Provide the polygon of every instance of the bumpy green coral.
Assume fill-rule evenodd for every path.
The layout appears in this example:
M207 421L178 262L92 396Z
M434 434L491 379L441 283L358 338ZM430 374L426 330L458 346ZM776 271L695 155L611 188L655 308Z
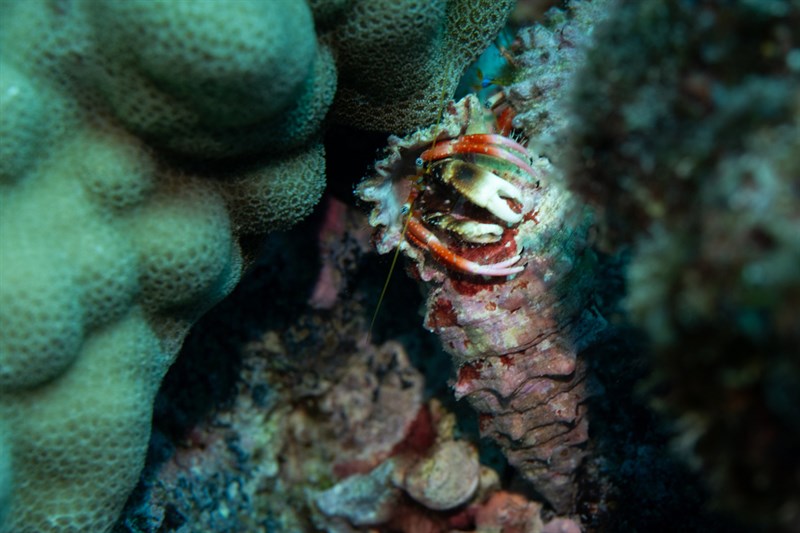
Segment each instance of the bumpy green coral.
M215 3L87 2L66 5L27 1L5 5L0 28L0 111L0 303L0 420L5 432L0 453L11 470L3 480L2 531L102 531L110 527L139 474L147 444L153 397L187 330L197 317L232 290L243 268L239 237L287 226L308 213L324 187L324 150L312 141L332 97L336 82L331 53L316 42L309 9L301 3L277 12L270 4L238 2L221 11ZM281 153L250 161L246 170L234 163L197 171L195 164L176 163L171 154L200 158L228 158L256 150ZM230 25L238 30L219 34L219 28ZM280 25L268 22L286 16Z
M459 0L447 2L443 0L390 0L379 2L360 0L355 3L345 22L336 28L330 36L338 53L337 62L342 82L336 97L334 112L337 121L367 129L406 133L436 121L445 100L452 96L465 69L483 51L499 32L514 3L509 0Z
M397 73L402 94L381 126L408 126L430 119L442 94L439 82L454 83L460 69L490 41L511 4L457 2L447 8L389 2L371 5L338 1L284 2L244 0L234 2L149 0L105 1L19 0L3 3L0 29L0 419L7 433L0 442L0 459L10 466L10 475L0 475L0 528L3 532L100 531L108 530L134 483L145 455L153 397L190 326L203 312L233 290L248 256L241 239L289 226L309 213L324 189L324 151L318 136L337 89L338 70L375 50L366 69L350 68L342 88L354 83L378 103L398 96L385 72ZM416 16L428 16L425 29L447 25L433 37L436 45L399 49L419 36ZM356 107L336 114L347 123L347 113L372 115L376 108ZM402 66L381 63L381 57L403 57ZM404 107L424 96L422 111Z
M303 2L278 3L247 0L224 6L208 1L186 2L153 1L149 2L115 2L89 1L86 11L90 40L98 52L84 82L96 87L111 110L129 129L165 147L193 156L227 156L267 149L278 151L303 144L318 127L333 97L335 82L332 57L328 52L318 53L311 12ZM289 120L296 123L300 117L310 124L284 128L281 122Z

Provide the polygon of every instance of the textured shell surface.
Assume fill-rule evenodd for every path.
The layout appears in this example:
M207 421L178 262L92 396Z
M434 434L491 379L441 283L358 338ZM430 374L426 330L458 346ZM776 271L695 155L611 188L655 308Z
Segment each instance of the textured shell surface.
M453 384L456 398L466 398L479 413L481 434L498 442L509 460L558 512L573 512L576 492L574 476L584 457L588 433L585 402L590 393L586 383L586 368L577 355L605 328L603 319L588 310L593 287L595 258L587 239L592 218L564 187L557 169L544 157L529 157L534 176L507 170L495 161L474 160L517 186L521 194L521 223L504 227L501 239L497 243L479 244L459 242L458 237L448 240L450 250L477 263L496 263L518 252L523 270L516 275L490 278L453 272L417 246L404 241L403 230L407 208L403 206L413 187L419 187L416 158L434 143L461 136L495 131L495 117L472 95L447 107L440 125L436 125L403 138L391 137L386 157L377 163L375 176L363 181L356 191L360 198L374 205L369 221L376 229L374 240L378 251L385 254L397 246L410 258L409 273L423 283L427 296L424 326L439 336L446 351L452 355L457 374ZM441 194L439 187L425 181L420 185L431 195Z

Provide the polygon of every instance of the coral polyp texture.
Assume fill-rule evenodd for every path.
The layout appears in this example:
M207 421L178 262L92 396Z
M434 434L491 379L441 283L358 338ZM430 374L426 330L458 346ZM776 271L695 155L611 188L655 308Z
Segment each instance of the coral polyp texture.
M385 253L397 246L413 260L408 270L424 283L427 293L425 326L439 336L446 351L452 355L457 374L455 397L467 398L480 415L480 432L498 442L508 458L558 512L574 511L576 486L573 482L588 438L584 402L589 394L584 368L576 355L593 340L603 323L585 310L594 282L592 274L593 256L585 240L590 218L552 178L555 170L545 158L534 158L515 140L513 152L488 151L486 145L469 145L463 150L454 148L477 133L498 135L504 126L504 113L486 110L473 95L447 107L442 122L403 138L391 138L387 157L376 164L377 175L364 181L357 190L361 198L374 204L369 222L378 228L375 237L378 250ZM444 163L456 166L450 171L461 174L464 153L483 172L493 175L484 183L474 178L474 168L465 172L481 193L461 189L441 179L445 171L423 173L421 184L414 173L415 161L439 146L449 153ZM463 232L461 227L436 227L431 221L441 219L444 207L456 221L479 223L494 238L482 240ZM430 235L423 243L412 233L415 225L431 224ZM513 264L515 270L485 271L484 267ZM460 269L453 257L470 259L471 268ZM434 240L448 249L444 252L429 249ZM504 207L481 201L489 196ZM412 202L403 209L410 188Z
M179 6L194 6L193 16L217 27L217 9L209 4L4 2L0 31L0 128L0 388L0 418L3 426L2 453L10 465L8 497L1 500L2 532L103 531L110 527L138 477L147 446L153 398L191 323L235 286L244 263L239 237L289 225L309 212L324 187L322 145L297 137L291 143L298 151L278 154L266 163L201 174L166 162L163 151L225 158L256 147L241 139L241 131L253 132L250 116L230 110L254 92L248 72L260 69L269 50L259 41L264 32L237 30L229 39L205 40ZM121 26L134 33L147 27L149 48L135 58L112 55L124 37ZM293 85L316 84L309 75L319 54L312 38L305 64L290 76ZM313 37L310 12L303 17L292 17L279 27ZM206 78L225 79L230 86L211 88L209 94L192 93L191 87L207 87ZM222 106L234 116L224 129L215 122ZM277 118L282 109L264 109L254 124ZM326 108L333 96L333 78L321 84ZM239 2L226 16L239 17L252 5ZM227 65L220 74L218 62L205 66L202 60L218 56ZM175 86L163 83L182 64ZM270 89L259 91L259 99L270 100ZM242 58L239 64L226 60L226 54ZM249 45L252 54L238 54Z
M157 92L153 81L142 82L135 67L108 56L112 47L93 33L125 20L134 27L138 21L157 33L159 25L141 20L158 13L161 26L174 29L186 20L183 13L160 12L161 4L125 3L141 12L98 16L96 9L111 9L111 4L77 3L63 10L46 3L22 2L3 6L0 104L3 118L0 207L0 413L7 436L1 445L10 451L10 498L3 502L3 532L102 531L109 529L139 475L147 445L153 398L191 323L235 286L244 264L239 237L291 224L309 212L324 186L322 145L313 143L248 169L199 174L168 163L161 155L162 149L194 155L234 156L247 146L234 142L222 148L227 129L212 144L203 124L213 119L178 86L169 94ZM203 35L190 32L180 38L166 34L171 50L149 50L148 67L170 70L179 44L205 57L211 42L190 40ZM189 57L181 58L196 68L180 74L181 83L203 85L203 78L217 75ZM207 97L207 104L235 105L239 97L222 90ZM227 66L230 83L252 67L245 55L243 64ZM107 77L104 82L123 84L110 90L97 77ZM260 51L257 37L248 42ZM157 144L168 137L177 144ZM229 42L231 54L240 44ZM249 39L240 29L237 39Z
M608 244L630 246L634 255L628 273L626 302L632 320L648 334L655 359L655 381L661 382L658 404L673 417L676 429L675 448L707 479L719 503L771 530L796 531L800 528L800 464L796 451L800 446L800 351L800 226L800 4L796 2L729 2L724 9L712 1L666 3L648 0L622 3L596 31L598 44L577 77L569 180L574 190L601 210Z
M24 0L3 2L0 29L0 415L4 433L0 455L11 470L0 489L3 532L100 531L108 530L133 485L143 461L154 394L190 326L205 311L231 291L264 233L290 226L310 213L325 186L321 130L337 89L357 80L352 71L343 86L337 74L348 61L357 63L365 50L405 58L402 72L380 62L375 90L385 89L383 68L403 78L411 71L419 74L404 87L409 102L427 93L429 86L416 82L459 70L491 40L509 10L510 2L461 5L456 10L406 3L280 2L241 0L225 5L205 0L185 2L131 0L126 2ZM437 31L432 45L405 50L407 24L371 24L375 21L416 21L422 12ZM348 122L345 108L336 117Z
M371 0L357 0L347 14L346 20L332 31L330 36L338 53L337 63L341 80L340 89L337 93L333 113L337 121L366 129L406 133L435 121L444 97L451 97L463 72L497 35L514 5L513 0L383 0L377 3Z

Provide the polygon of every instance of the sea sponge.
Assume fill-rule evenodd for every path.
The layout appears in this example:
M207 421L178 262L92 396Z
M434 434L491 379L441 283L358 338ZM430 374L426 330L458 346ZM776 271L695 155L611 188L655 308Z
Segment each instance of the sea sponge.
M0 23L0 109L3 113L0 140L0 401L0 515L2 532L108 531L138 477L146 452L154 396L189 327L202 313L232 290L239 278L245 260L239 237L288 226L310 212L324 188L324 149L313 138L333 93L335 81L332 54L315 40L307 7L290 18L308 25L302 51L262 50L263 55L291 53L304 55L285 70L265 76L260 87L247 94L250 70L264 69L258 46L271 45L262 28L247 48L244 29L205 42L203 29L220 23L210 3L175 4L175 10L188 9L193 13L162 14L147 2L104 4L86 1L55 9L43 2L8 3ZM133 39L132 32L101 35L100 11L110 25L126 9L132 26L150 30L139 44L147 69L128 54L113 55L116 39ZM158 60L182 75L174 84L155 83ZM251 158L245 164L229 159L259 145L282 153ZM224 49L241 63L199 61ZM289 131L278 128L285 110L292 113ZM283 42L291 28L288 21L273 38ZM210 76L223 84L222 88L201 83ZM226 159L218 164L199 163L207 157ZM280 79L295 76L288 89ZM127 94L114 93L125 81ZM259 110L248 118L245 108ZM190 87L209 89L195 94ZM280 147L267 139L282 139Z
M370 130L381 130L401 134L435 122L445 102L451 98L465 69L491 42L500 30L514 5L511 0L458 0L454 1L396 0L378 2L359 0L347 13L347 18L329 35L337 53L337 64L341 81L332 110L337 122Z

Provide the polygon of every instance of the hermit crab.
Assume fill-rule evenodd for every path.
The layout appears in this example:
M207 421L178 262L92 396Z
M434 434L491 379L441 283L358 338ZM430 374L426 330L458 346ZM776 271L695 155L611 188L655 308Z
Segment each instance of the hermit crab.
M408 271L421 282L426 294L424 327L438 336L445 351L451 355L455 372L453 387L457 399L465 398L478 413L480 434L497 442L510 462L558 512L573 512L577 492L576 475L587 453L588 423L586 401L592 392L587 385L586 367L577 354L600 336L605 322L588 310L595 281L592 252L587 248L591 215L565 190L560 172L546 157L531 157L522 140L515 140L510 124L513 113L500 96L485 107L472 95L446 107L441 123L402 138L391 137L387 156L376 164L376 174L361 183L356 191L360 198L373 204L369 222L377 229L373 240L380 254L397 248L413 260Z
M532 158L527 149L511 136L511 111L502 96L491 99L485 107L472 94L446 108L440 123L402 138L390 137L387 156L376 164L376 176L363 181L355 191L361 199L375 204L369 219L372 225L379 228L376 238L378 251L384 253L398 246L415 260L422 261L424 253L448 270L472 276L505 277L519 273L524 269L513 231L533 209L523 190L538 182L537 172L531 165Z

